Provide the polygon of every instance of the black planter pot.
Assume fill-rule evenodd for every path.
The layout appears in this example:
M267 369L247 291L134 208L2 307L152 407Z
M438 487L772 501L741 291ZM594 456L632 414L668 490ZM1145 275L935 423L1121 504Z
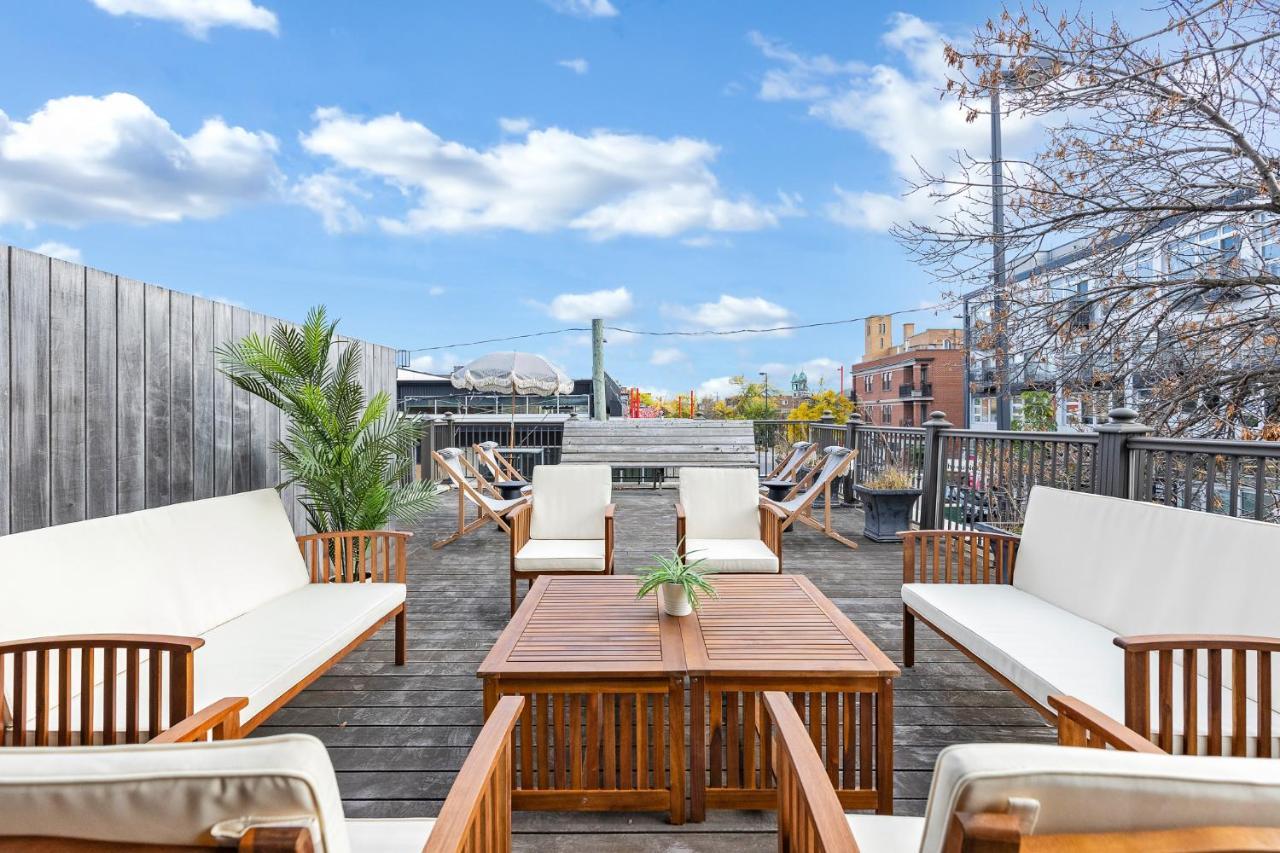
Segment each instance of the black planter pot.
M865 525L863 535L869 540L879 542L901 542L898 532L910 529L912 508L922 493L920 489L873 489L860 485L855 485L854 489L864 506Z

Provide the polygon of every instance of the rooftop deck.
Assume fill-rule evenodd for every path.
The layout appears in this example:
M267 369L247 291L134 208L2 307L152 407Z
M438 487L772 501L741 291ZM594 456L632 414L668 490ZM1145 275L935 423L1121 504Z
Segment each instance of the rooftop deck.
M492 526L437 552L429 544L453 523L453 501L418 526L409 552L410 660L404 668L392 665L390 630L359 648L257 730L263 735L296 730L316 735L330 748L348 813L353 816L435 815L482 721L480 685L474 672L507 621L507 539ZM1053 732L1039 717L954 648L918 625L916 668L904 671L895 688L895 811L900 814L922 814L937 751L952 743L993 741L1052 742ZM660 814L516 813L516 850L620 850L763 851L776 849L773 813L710 811L706 823L671 827ZM806 574L895 661L901 661L900 548L863 541L854 552L803 526L786 534L784 557L787 571ZM617 571L626 574L674 545L673 491L617 490ZM838 507L836 528L852 538L861 532L861 512Z

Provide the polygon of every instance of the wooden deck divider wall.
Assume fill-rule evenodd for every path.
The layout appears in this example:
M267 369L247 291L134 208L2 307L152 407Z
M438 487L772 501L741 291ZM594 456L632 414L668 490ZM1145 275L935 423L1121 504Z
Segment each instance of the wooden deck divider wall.
M216 371L214 347L254 331L266 335L278 320L227 303L214 301L0 244L0 535L108 515L276 485L280 480L279 460L270 447L288 426L277 408L236 388ZM364 348L363 381L369 394L381 389L395 395L395 349L354 341ZM295 489L284 492L297 533L308 532Z

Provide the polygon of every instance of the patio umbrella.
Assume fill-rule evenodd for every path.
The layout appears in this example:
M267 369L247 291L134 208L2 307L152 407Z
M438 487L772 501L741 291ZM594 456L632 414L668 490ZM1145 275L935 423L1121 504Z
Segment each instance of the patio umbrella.
M484 392L510 394L512 398L510 445L515 446L515 399L516 394L548 396L572 393L573 381L559 368L540 355L518 352L495 352L480 357L454 370L450 380L455 388Z

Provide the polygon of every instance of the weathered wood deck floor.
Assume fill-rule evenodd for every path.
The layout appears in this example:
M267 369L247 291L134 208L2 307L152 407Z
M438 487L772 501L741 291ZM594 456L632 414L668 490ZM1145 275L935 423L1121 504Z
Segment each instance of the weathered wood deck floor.
M329 746L350 816L435 815L481 723L481 690L474 671L507 621L507 539L492 527L437 552L429 544L451 524L452 503L419 525L409 553L410 660L404 668L392 665L390 629L367 643L258 729L263 734L297 731L314 734ZM1036 715L961 654L920 625L917 635L917 665L899 678L895 691L895 810L902 815L922 813L937 751L951 743L993 741L1052 741L1052 732ZM672 827L659 815L516 813L517 850L617 851L760 851L776 849L771 812L710 812L706 823ZM900 662L900 548L866 542L853 552L804 527L787 534L784 555L788 571L806 574L892 658ZM618 572L629 572L674 544L673 491L617 490ZM837 528L850 537L861 534L861 513L837 508Z

